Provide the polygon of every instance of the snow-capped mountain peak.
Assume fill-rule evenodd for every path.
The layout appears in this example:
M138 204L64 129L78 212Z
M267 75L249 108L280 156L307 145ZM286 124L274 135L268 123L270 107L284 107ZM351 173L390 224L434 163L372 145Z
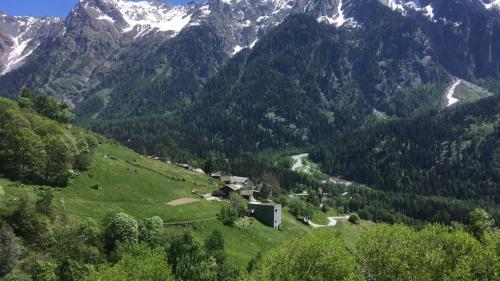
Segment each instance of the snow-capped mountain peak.
M386 6L395 11L399 12L403 15L406 15L411 12L413 13L415 12L420 13L427 17L430 20L435 21L434 9L432 4L422 5L420 0L379 0L382 4Z
M3 75L13 70L23 64L26 60L40 45L43 40L51 37L63 28L63 23L61 19L53 17L36 18L34 17L9 16L0 12L0 75Z
M152 30L156 29L161 32L171 31L177 33L183 29L191 20L191 15L187 5L186 7L185 5L172 7L166 4L143 1L139 2L135 2L120 0L107 0L115 3L121 14L128 26L122 30L124 33L134 30L138 31L138 36L142 35Z
M158 1L141 1L137 2L124 0L81 0L79 5L72 11L72 15L78 15L82 8L87 15L96 20L105 22L113 25L122 33L133 33L135 39L139 38L153 31L162 32L168 32L174 35L184 28L191 20L191 5L184 5L174 6Z

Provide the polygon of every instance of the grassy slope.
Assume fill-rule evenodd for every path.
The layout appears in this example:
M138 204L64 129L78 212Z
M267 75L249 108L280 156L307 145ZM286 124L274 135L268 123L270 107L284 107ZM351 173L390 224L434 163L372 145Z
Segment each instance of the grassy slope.
M477 87L471 86L468 84L461 83L456 89L455 92L454 97L459 99L462 103L467 103L474 102L492 95L492 94L481 88Z
M64 205L64 209L71 221L77 222L84 218L90 217L99 220L108 212L122 210L140 219L157 215L163 218L166 223L187 222L193 222L193 232L196 238L200 241L215 229L219 229L223 234L226 244L227 251L232 261L237 265L243 267L260 251L264 252L278 245L286 239L300 235L312 233L312 229L295 220L285 209L283 213L283 230L277 231L263 225L254 219L252 224L244 229L225 226L215 218L222 202L200 201L192 204L177 206L169 206L164 203L179 198L188 197L199 198L201 194L212 191L218 187L219 182L207 176L189 172L179 167L148 159L135 153L127 148L113 144L101 144L96 152L91 168L87 171L72 179L68 187L61 189L56 189L54 202L59 208ZM0 183L6 191L6 200L13 200L21 194L40 187L25 185L21 187L17 184L5 179L0 179ZM199 189L199 193L194 195L190 193L194 188ZM100 185L98 190L90 188L96 184ZM180 230L174 227L174 231Z

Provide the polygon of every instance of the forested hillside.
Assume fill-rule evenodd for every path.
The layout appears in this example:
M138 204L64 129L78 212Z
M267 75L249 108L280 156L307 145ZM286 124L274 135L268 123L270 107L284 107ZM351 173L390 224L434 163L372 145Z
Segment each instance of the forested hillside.
M442 68L424 58L431 54L419 35L421 31L412 20L381 9L386 15L365 29L349 32L320 24L312 17L304 15L291 16L257 43L253 49L241 51L216 75L210 80L189 106L163 115L155 115L129 120L109 120L92 122L93 129L128 143L135 148L175 155L180 149L194 151L195 155L213 149L233 154L250 149L258 149L315 143L361 126L378 118L378 113L389 116L404 117L431 108L440 108L442 100L441 96L449 80ZM166 133L169 137L150 142L149 137Z
M0 173L6 177L24 182L65 186L72 173L77 170L85 170L90 163L90 158L97 145L97 140L94 134L82 129L73 129L67 122L73 117L67 105L46 97L33 94L29 90L24 90L17 102L0 97L0 159Z
M500 98L496 96L471 104L460 106L445 112L433 112L407 119L384 122L329 141L318 147L312 156L328 173L375 187L386 192L387 197L397 198L397 193L450 198L449 204L456 199L471 201L478 205L490 206L496 209L500 201L499 187L500 177L500 133L499 126ZM457 219L457 209L453 204L443 209L439 219L448 222L452 219ZM435 207L441 205L446 201L436 199ZM410 204L397 204L403 209Z

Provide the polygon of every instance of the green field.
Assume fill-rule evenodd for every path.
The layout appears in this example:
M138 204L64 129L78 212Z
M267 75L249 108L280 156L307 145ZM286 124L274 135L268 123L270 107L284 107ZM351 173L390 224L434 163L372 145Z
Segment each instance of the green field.
M325 225L329 223L328 217L340 216L340 214L334 209L329 209L326 213L321 211L322 210L317 210L314 214L311 219L314 223L322 225Z
M458 85L455 91L454 97L458 99L463 103L467 103L474 102L492 95L493 94L475 85L465 82L463 82L459 85Z
M298 221L284 209L282 230L275 230L260 223L253 219L249 226L242 228L224 226L216 217L222 202L200 200L194 203L176 206L167 205L166 202L181 198L193 198L200 199L202 194L210 192L218 188L220 182L205 175L194 173L179 167L158 161L151 160L117 144L106 143L99 145L90 169L73 178L66 188L54 188L54 204L59 208L63 208L69 219L76 223L85 218L101 219L109 212L123 211L139 219L155 216L160 216L169 227L176 231L183 231L175 223L188 223L187 229L192 230L196 238L200 241L215 229L220 230L224 236L227 251L233 263L242 267L260 251L264 252L278 245L288 238L313 233L312 229ZM42 187L18 184L1 178L0 183L6 191L5 200L17 200L21 193ZM191 193L194 189L198 190L196 194Z

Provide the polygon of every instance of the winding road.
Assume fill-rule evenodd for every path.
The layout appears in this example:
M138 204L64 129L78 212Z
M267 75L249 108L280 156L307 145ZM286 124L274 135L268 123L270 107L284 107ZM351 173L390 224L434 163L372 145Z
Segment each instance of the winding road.
M327 218L329 221L330 222L326 225L321 225L313 223L311 220L308 221L309 225L313 227L314 228L329 227L333 227L337 225L338 220L343 219L347 219L350 217L348 216L341 216L339 217L327 217Z

